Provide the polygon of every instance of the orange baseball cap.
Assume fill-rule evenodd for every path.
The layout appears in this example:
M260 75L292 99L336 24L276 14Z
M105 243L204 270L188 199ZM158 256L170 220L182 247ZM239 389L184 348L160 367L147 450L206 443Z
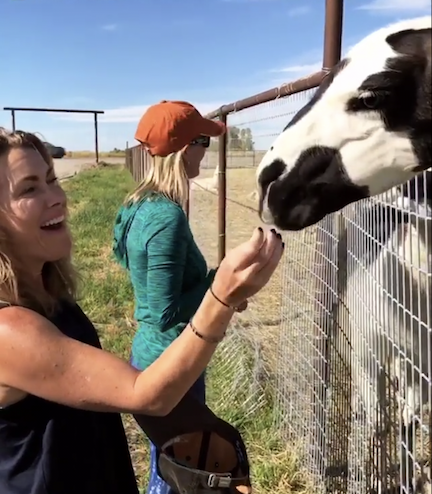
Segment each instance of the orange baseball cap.
M179 151L200 136L218 137L226 132L226 126L221 122L208 119L203 117L195 107L189 103L180 101L164 101L149 107L140 120L135 135L135 139L145 146L151 155L164 156Z

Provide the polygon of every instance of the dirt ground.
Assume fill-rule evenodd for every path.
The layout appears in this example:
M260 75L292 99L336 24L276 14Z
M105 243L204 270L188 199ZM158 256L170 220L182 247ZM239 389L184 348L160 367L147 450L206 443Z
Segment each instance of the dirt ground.
M89 164L94 163L94 158L63 158L61 159L54 159L54 166L56 174L60 180L72 176L86 168ZM105 160L111 164L123 165L125 160L122 158L110 158Z
M284 238L286 246L283 260L268 285L256 296L250 300L248 310L243 314L238 316L237 322L243 326L249 328L253 335L263 346L265 357L272 364L271 368L275 370L275 362L279 349L281 327L289 325L291 319L299 321L298 303L308 304L310 300L304 295L310 291L312 281L311 270L315 237L314 230L307 232L285 234ZM255 170L250 168L232 169L227 170L226 246L228 250L247 240L256 226L267 228L258 218L256 199L252 196L255 189ZM216 193L195 187L191 193L189 214L191 226L195 237L207 260L210 267L216 266L218 261L218 198ZM200 180L213 176L214 170L203 170ZM310 313L310 309L302 309L304 314ZM295 310L290 310L291 305Z

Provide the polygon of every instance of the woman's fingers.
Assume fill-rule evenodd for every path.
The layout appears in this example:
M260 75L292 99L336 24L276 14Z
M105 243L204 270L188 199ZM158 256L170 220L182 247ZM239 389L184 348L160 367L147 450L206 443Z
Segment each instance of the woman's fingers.
M220 265L213 282L215 290L230 304L237 305L245 301L248 297L252 296L264 286L269 280L280 260L283 250L281 237L273 230L265 232L261 229L256 229L249 241L230 251Z
M264 232L261 228L256 228L253 233L249 241L245 242L241 247L241 260L238 267L240 270L245 268L252 263L259 254L266 240L266 236Z
M275 230L271 230L266 232L266 241L263 245L260 251L259 256L261 263L266 264L273 254L276 247L280 242L280 238L276 235L278 235Z
M261 250L254 263L253 263L244 271L245 279L249 279L254 280L255 284L263 286L267 283L278 265L282 256L284 247L280 236L273 232L268 232L266 239L266 243Z
M262 269L262 267L266 265L271 257L272 257L276 247L281 244L281 240L277 233L273 230L270 230L265 233L265 239L259 251L253 260L249 263L248 270L257 272Z
M277 267L280 261L283 254L284 249L284 245L281 239L279 239L271 253L271 255L267 258L267 262L264 262L261 266L259 271L258 271L257 275L263 274L264 278L265 277L271 278L270 277Z

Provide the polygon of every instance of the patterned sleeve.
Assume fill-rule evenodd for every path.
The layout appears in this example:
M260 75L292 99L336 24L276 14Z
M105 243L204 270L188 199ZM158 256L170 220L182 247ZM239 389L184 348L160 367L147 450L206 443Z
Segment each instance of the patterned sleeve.
M154 219L155 232L147 242L147 253L148 257L147 272L147 293L149 308L153 316L154 322L164 330L182 321L189 319L195 312L199 306L215 272L209 272L208 276L191 290L182 294L183 277L186 266L186 257L189 227L186 216L180 208L171 208Z

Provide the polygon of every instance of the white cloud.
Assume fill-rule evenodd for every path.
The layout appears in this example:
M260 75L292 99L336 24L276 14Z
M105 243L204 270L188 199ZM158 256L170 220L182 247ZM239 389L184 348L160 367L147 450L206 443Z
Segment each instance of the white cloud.
M285 77L286 82L301 78L319 71L322 69L322 63L320 59L321 50L310 50L312 51L303 54L299 57L296 57L288 62L288 64L279 68L273 69L269 72L282 75L287 73L288 81ZM349 52L361 38L356 37L352 39L352 37L346 40L345 47L342 54L342 58L345 53ZM276 79L278 85L280 82L280 77Z
M318 71L322 68L322 48L316 48L312 49L301 52L301 51L285 60L281 65L270 70L270 73L282 75L282 77L287 77L286 81L293 80L306 76Z
M318 71L322 68L322 62L314 62L316 63L304 64L292 65L278 69L277 69L272 72L287 73L291 73L296 75L296 77L300 77L304 75L308 75Z
M295 7L293 8L288 11L288 15L291 17L297 17L306 15L312 12L312 8L309 6L298 6L300 7Z
M111 24L107 24L102 26L102 30L107 31L116 31L118 29L118 25L113 23Z
M134 105L104 110L105 114L98 115L98 119L101 123L118 124L137 123L143 114L150 105ZM82 114L67 113L63 114L50 114L52 119L73 122L92 122L94 118L92 114ZM201 113L205 114L218 108L225 103L219 102L192 102Z
M312 94L312 90L286 98L282 98L228 115L228 125L251 129L255 143L256 149L263 150L267 149L293 116L308 100ZM31 130L39 130L47 139L64 146L70 150L78 150L93 149L94 145L93 116L84 114L48 114L46 122L42 125L31 126ZM113 149L114 147L123 148L128 140L131 147L137 144L133 137L136 125L148 105L137 105L105 110L105 114L99 116L99 142L101 150L106 151ZM222 106L222 102L216 101L212 102L192 102L200 111L204 115Z
M374 0L358 7L358 9L365 10L377 13L389 14L402 13L414 13L431 12L432 3L431 0Z
M105 110L104 109L105 114L98 115L98 121L106 123L126 123L137 122L141 116L148 107L148 105L138 105L136 106L129 106ZM93 121L93 114L82 114L66 113L64 114L51 114L51 117L56 120L79 122L88 122Z
M312 95L308 92L277 100L228 115L228 126L250 127L254 137L256 149L267 149L293 116L308 100ZM126 140L132 145L136 144L133 137L136 125L144 112L148 109L149 104L142 104L105 109L104 115L98 115L100 144L103 150L123 147ZM49 120L66 133L61 135L55 134L50 130L49 137L64 143L67 149L91 149L93 137L93 114L48 114ZM321 67L321 63L315 63L321 50L315 50L303 54L288 62L286 66L268 73L267 82L260 88L244 89L239 97L246 97L275 86L283 86L288 82L318 71ZM209 101L202 98L185 98L195 105L203 115L220 108L224 104L232 103L233 98L223 96L226 92L221 92L222 96L218 100ZM82 129L86 129L85 138L81 133L75 137L73 129ZM63 129L63 125L71 130Z

